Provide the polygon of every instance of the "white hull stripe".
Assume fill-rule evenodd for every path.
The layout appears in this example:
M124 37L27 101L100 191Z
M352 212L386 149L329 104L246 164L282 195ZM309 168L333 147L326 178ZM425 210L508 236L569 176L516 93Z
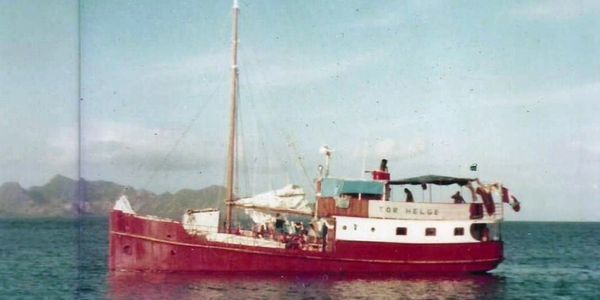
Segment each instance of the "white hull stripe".
M154 238L144 236L120 232L110 231L111 234L155 242L180 246L225 250L234 252L249 253L264 255L277 256L317 260L343 261L356 262L382 263L387 264L453 264L476 263L494 262L502 260L502 258L481 259L463 260L442 260L428 261L400 260L390 260L368 259L337 258L333 257L309 256L300 256L288 255L280 253L275 253L245 249L234 248L219 246L184 243Z

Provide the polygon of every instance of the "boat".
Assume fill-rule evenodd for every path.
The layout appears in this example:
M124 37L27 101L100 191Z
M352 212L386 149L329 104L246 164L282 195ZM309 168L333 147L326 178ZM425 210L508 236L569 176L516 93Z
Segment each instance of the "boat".
M238 74L237 62L239 5L234 0L233 11L232 71L227 178L226 210L224 225L218 209L189 209L184 212L181 221L137 214L125 196L119 197L110 213L109 230L109 269L116 271L259 273L308 273L331 274L361 273L378 274L447 273L475 273L491 271L504 260L501 226L504 216L504 204L508 204L518 211L520 207L518 200L501 183L483 183L479 179L430 175L392 180L387 159L382 159L378 168L367 172L371 178L352 179L332 177L329 173L333 150L327 147L320 148L325 160L315 181L315 201L308 201L305 191L297 185L289 185L281 189L243 198L234 195ZM452 196L453 200L433 199L431 191L436 186L455 186L470 193L469 203L457 192ZM254 223L249 229L234 225L232 218L233 208L246 211ZM429 192L429 200L416 201L412 193L415 189ZM391 195L403 191L406 196L401 202ZM494 195L501 197L501 201L494 202Z

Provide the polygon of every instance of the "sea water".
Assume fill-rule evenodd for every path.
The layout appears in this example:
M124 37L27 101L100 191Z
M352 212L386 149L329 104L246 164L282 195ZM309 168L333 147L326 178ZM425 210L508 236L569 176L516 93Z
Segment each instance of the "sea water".
M81 219L0 219L0 298L96 299L101 298L134 299L345 299L378 298L415 299L600 299L600 223L572 223L508 222L502 225L506 260L494 271L481 275L387 276L383 274L376 276L356 275L274 276L239 274L233 276L225 274L183 274L107 272L108 224L106 218L87 218Z

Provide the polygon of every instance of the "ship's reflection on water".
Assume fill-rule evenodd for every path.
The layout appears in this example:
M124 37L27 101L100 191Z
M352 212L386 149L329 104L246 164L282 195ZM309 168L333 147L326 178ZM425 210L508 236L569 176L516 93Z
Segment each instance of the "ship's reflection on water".
M347 299L376 298L415 299L474 299L503 297L504 278L492 274L431 276L379 276L355 274L351 275L279 275L216 274L158 273L115 272L108 275L109 288L108 297L116 299L202 299L206 298L229 299Z

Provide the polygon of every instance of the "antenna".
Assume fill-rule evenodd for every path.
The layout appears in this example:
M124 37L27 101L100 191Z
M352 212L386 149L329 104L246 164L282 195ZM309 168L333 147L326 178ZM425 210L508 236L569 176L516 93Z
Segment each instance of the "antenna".
M322 177L327 177L329 176L330 162L332 154L335 151L327 146L322 146L319 150L320 153L325 155L325 159L324 176Z
M367 140L365 140L363 144L362 167L361 178L364 179L365 179L365 175L367 172L366 167L367 149Z

